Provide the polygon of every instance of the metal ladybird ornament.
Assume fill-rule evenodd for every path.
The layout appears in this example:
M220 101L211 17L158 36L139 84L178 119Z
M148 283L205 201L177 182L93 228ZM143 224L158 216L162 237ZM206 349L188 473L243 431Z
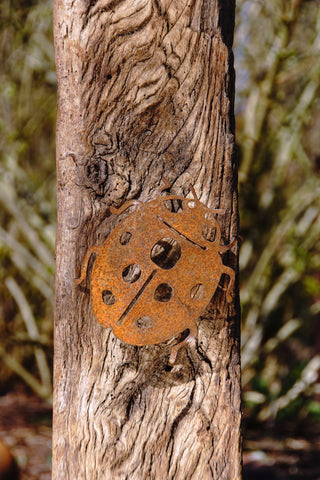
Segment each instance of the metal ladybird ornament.
M112 328L115 335L125 343L139 346L156 344L174 337L187 330L190 334L172 348L169 360L171 364L175 362L178 350L185 344L196 337L197 331L196 321L209 303L219 283L222 274L229 275L229 283L227 291L227 301L231 302L231 295L235 274L233 270L222 263L221 254L232 248L234 241L228 246L220 246L221 234L219 225L213 215L225 213L221 210L211 210L199 201L193 188L190 188L194 198L190 200L178 195L161 196L145 204L136 200L128 201L119 209L112 208L111 212L119 215L134 205L134 211L121 221L108 237L103 245L90 248L87 253L82 266L80 278L75 281L79 284L86 278L88 262L92 253L97 253L91 276L91 301L94 314L101 325ZM160 191L168 189L168 185Z

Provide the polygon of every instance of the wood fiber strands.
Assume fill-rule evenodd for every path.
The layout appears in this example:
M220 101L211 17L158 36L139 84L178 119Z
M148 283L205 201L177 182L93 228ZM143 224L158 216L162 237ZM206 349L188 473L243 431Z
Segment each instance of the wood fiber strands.
M210 208L226 211L219 218L223 246L238 234L237 183L234 149L233 93L234 79L231 47L234 27L234 2L229 0L54 0L54 30L58 84L57 160L58 227L56 249L56 294L54 392L53 480L168 480L241 479L240 419L239 303L236 289L232 303L226 303L227 276L223 275L212 301L198 322L198 338L179 350L175 366L169 367L168 360L175 339L158 344L139 347L125 344L97 322L92 313L89 284L94 255L89 263L87 284L76 285L86 251L93 246L101 246L122 217L113 214L109 207L120 208L128 200L151 201L157 197L165 179L171 186L171 194L186 197L192 184L199 199ZM223 256L223 263L236 271L237 267L237 246Z

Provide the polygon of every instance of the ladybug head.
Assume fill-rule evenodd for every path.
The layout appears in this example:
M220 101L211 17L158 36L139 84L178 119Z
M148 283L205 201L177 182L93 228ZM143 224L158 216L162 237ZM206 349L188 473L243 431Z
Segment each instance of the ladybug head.
M165 198L161 203L159 219L170 228L191 241L200 245L216 243L220 242L220 228L214 216L218 213L224 213L220 210L211 210L199 200L193 186L189 186L194 199L187 199L183 197L172 195Z
M199 226L201 229L201 234L204 240L205 240L210 244L215 243L219 243L221 235L219 225L215 217L217 214L221 214L225 213L223 210L217 209L212 210L202 203L198 198L194 188L191 184L190 189L194 198L188 201L188 207L193 209L192 216L197 221Z

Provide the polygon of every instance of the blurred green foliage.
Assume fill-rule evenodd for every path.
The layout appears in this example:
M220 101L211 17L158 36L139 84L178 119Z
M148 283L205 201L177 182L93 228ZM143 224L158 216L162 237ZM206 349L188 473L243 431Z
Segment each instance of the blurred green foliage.
M0 330L0 381L3 386L11 380L13 371L41 396L50 399L51 391L52 325L53 307L53 282L54 264L53 257L56 215L55 198L54 138L56 107L56 82L52 33L52 6L50 1L31 1L3 0L0 4L0 86L0 250L1 263L0 270L0 313L1 317Z
M320 136L317 129L320 119L320 11L318 0L303 1L299 0L238 0L235 51L237 74L237 91L236 106L241 218L241 233L244 238L240 253L241 295L243 317L242 340L243 397L247 414L260 420L295 418L320 419L319 347L320 285ZM1 218L0 239L0 312L1 316L0 331L0 381L4 385L18 376L43 398L51 399L51 377L53 297L53 254L56 211L55 206L54 138L56 101L56 79L54 69L52 33L52 5L48 0L18 1L2 0L0 7L0 51L2 68L0 75L0 214Z
M320 10L318 1L274 0L267 2L256 0L242 0L237 3L237 24L235 41L236 65L238 73L237 96L237 139L239 154L239 172L241 231L244 240L240 254L241 297L243 317L242 334L242 362L244 402L249 414L254 414L261 420L272 418L312 417L316 414L320 391L319 377L320 361L320 335L318 327L320 308L320 152L319 122L320 118Z

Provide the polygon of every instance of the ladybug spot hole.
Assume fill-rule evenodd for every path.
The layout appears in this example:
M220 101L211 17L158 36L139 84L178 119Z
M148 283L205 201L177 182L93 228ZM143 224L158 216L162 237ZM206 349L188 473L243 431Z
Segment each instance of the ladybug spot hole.
M144 330L151 328L153 326L153 322L151 318L147 316L144 316L137 318L135 322L136 322L136 325L139 329Z
M173 295L173 288L170 284L166 283L161 283L163 284L159 284L154 293L154 299L159 302L169 302L171 299Z
M103 290L102 293L102 298L103 302L107 305L112 305L114 304L116 300L114 294L109 290Z
M131 264L126 267L125 268L122 273L122 278L123 276L124 281L131 284L135 282L140 278L141 274L141 269L139 265L135 264Z
M217 236L217 230L215 227L206 225L203 229L202 234L205 239L211 242L213 242L216 240Z
M192 209L195 208L196 204L196 202L195 201L192 201L188 202L188 207Z
M204 291L204 285L202 284L197 284L193 286L190 291L190 295L191 299L195 300L199 300L202 298Z
M176 265L179 260L181 256L181 247L178 242L173 239L169 237L165 237L160 240L152 247L150 255L151 260L158 266L163 269L168 270L172 268Z
M165 206L169 212L174 213L180 213L183 209L183 204L181 199L174 199L170 200L165 200L164 203Z
M132 237L132 234L129 232L125 232L121 235L120 240L120 244L123 245L127 245L130 241Z

